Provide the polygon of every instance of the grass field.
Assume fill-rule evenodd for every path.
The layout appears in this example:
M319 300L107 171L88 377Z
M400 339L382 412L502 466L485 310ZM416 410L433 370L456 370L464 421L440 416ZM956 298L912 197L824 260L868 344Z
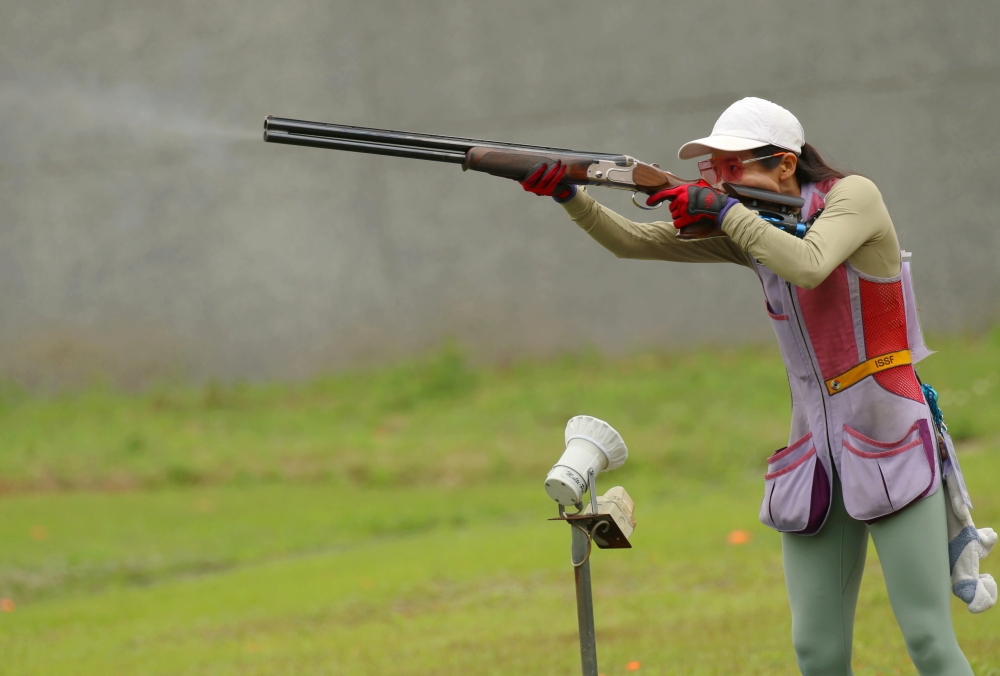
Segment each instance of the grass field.
M164 386L129 396L101 387L46 398L5 387L0 398L0 598L0 674L579 674L573 591L566 526L545 521L554 511L540 483L560 449L566 418L584 412L606 418L622 432L632 452L626 467L603 480L623 484L636 500L638 524L631 551L597 551L593 560L601 672L607 674L795 674L777 535L756 523L762 461L786 436L787 386L775 351L755 349L636 355L616 360L586 354L488 369L470 368L450 347L427 359L389 369L331 377L300 385ZM1000 333L982 339L934 341L941 353L921 364L921 377L938 387L972 489L979 525L1000 525ZM857 614L855 661L856 674L912 674L872 548ZM954 618L959 637L978 674L1000 675L1000 609L974 617L955 599ZM750 531L748 544L728 544L732 530ZM1000 576L993 556L983 570Z

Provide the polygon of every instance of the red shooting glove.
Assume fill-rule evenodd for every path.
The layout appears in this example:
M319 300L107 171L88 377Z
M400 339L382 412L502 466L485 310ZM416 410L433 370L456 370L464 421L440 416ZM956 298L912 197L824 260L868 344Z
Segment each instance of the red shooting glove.
M647 206L654 206L666 200L670 200L670 208L674 227L680 229L699 222L710 221L721 225L721 218L731 205L737 203L735 199L710 187L703 179L696 184L685 185L660 191L647 198Z
M560 183L568 168L558 160L550 169L547 163L541 163L532 168L525 179L520 182L524 190L540 196L550 196L559 202L566 201L576 194L576 186Z

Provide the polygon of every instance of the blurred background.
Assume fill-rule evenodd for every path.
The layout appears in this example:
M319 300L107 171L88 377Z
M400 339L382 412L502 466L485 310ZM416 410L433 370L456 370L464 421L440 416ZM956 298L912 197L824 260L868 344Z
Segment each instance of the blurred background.
M772 99L797 114L809 140L838 165L865 174L879 184L906 249L912 251L924 325L933 332L980 331L999 318L1000 238L988 193L995 188L996 108L1000 98L1000 53L994 40L1000 7L992 3L828 2L816 7L794 2L529 2L468 3L449 0L337 2L4 2L0 39L0 175L5 197L0 205L0 371L24 383L82 381L98 375L135 387L160 378L286 379L419 354L453 337L477 360L490 362L592 346L609 353L666 345L769 340L757 289L744 270L616 260L572 226L558 206L522 193L513 183L433 163L266 145L260 140L264 115L626 153L691 177L695 164L675 159L682 142L708 134L720 111L747 94ZM648 217L611 190L596 196L636 221Z
M515 183L435 163L263 144L264 115L628 154L692 178L695 163L675 160L681 143L708 134L721 111L742 96L767 97L797 114L811 143L835 166L865 174L879 186L912 264L922 321L938 354L920 365L920 377L936 386L963 460L980 528L1000 523L1000 235L994 212L1000 103L1000 3L885 0L660 2L392 0L0 1L0 569L0 674L411 675L580 673L568 537L541 485L562 450L566 419L588 413L613 423L630 447L630 461L601 484L623 483L638 505L634 549L593 554L601 674L796 674L778 535L757 523L764 458L788 439L787 382L755 281L744 268L617 260L580 231L551 200L526 195ZM912 673L873 548L868 558L856 625L855 674ZM1000 676L1000 610L973 617L957 599L952 608L959 639L978 675ZM597 199L635 220L647 218L622 192L592 190Z

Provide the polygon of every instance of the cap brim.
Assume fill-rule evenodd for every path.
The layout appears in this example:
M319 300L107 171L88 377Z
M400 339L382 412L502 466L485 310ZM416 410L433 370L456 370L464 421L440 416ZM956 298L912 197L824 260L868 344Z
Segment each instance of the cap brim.
M724 135L715 135L695 140L683 145L678 152L679 159L684 160L710 154L716 150L731 152L735 152L763 147L769 143L760 140Z

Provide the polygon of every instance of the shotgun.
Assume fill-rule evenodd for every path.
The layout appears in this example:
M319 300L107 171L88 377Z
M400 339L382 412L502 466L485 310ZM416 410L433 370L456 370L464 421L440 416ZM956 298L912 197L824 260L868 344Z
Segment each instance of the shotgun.
M471 170L520 181L542 163L552 164L560 160L567 168L563 183L600 186L630 191L635 205L644 210L654 209L637 201L636 193L653 194L664 189L698 182L680 178L654 164L643 163L630 156L482 140L305 121L267 116L264 122L264 142L276 143L460 164L463 170ZM801 237L808 228L799 222L794 213L805 203L802 199L768 191L726 183L722 187L726 192L760 213L762 217L778 227ZM678 230L677 236L682 239L696 239L725 235L714 223L696 224Z

